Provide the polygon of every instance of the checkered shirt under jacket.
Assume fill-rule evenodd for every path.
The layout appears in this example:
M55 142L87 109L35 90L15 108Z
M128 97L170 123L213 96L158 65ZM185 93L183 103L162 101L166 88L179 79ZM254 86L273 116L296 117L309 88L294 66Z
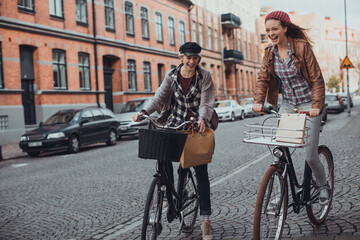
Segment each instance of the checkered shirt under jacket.
M188 111L191 111L197 119L199 117L199 113L200 99L201 92L199 86L198 81L201 75L197 70L196 73L195 80L191 84L185 96L180 83L178 81L178 75L181 65L175 69L172 73L171 77L175 83L175 87L171 105L172 105L171 113L169 117L169 122L168 120L170 126L175 126L179 125L185 121Z
M312 89L310 85L302 75L298 73L292 54L291 50L290 43L288 43L288 53L289 57L284 60L280 57L277 46L274 47L272 51L274 54L274 70L277 76L281 82L281 92L284 100L293 105L297 105L305 103L312 101Z

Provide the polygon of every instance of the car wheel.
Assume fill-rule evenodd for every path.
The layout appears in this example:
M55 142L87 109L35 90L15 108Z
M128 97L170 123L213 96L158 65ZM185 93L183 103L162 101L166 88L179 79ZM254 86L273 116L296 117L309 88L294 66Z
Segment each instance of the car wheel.
M79 152L80 144L78 136L74 135L72 135L69 140L68 152L71 153L75 153Z
M244 120L245 116L245 114L243 110L241 113L240 119L243 120Z
M40 153L40 151L36 151L34 152L27 152L27 154L31 157L38 157Z
M232 112L231 117L231 121L235 121L236 119L234 112Z
M326 109L323 113L322 117L322 121L327 121L327 113Z
M108 146L115 145L117 140L116 135L116 134L115 130L112 129L109 134L108 139L108 141L106 143Z

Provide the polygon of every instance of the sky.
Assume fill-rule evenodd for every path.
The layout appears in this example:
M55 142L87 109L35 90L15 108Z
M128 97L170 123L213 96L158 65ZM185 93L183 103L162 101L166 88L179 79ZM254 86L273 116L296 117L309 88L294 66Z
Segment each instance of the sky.
M345 17L344 0L260 0L261 7L270 6L274 7L274 10L281 10L287 12L291 11L295 11L300 15L312 13L316 13L323 18L327 16L331 17L333 21L345 24ZM346 0L346 5L347 27L355 29L360 33L360 0Z

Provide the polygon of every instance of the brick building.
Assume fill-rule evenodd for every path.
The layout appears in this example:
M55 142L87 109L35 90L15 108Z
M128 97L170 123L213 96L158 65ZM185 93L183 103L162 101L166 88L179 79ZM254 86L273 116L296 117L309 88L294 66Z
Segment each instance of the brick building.
M239 17L252 1L243 1L246 6L239 7L240 11L222 7L223 2L219 0L211 1L207 7L204 1L176 0L82 0L68 1L64 0L20 0L16 1L1 1L0 22L0 145L17 141L26 128L38 124L60 109L99 105L108 107L117 113L125 101L139 97L152 96L169 70L179 64L178 53L179 46L186 41L195 40L204 47L201 65L212 73L216 87L216 99L234 99L252 95L255 80L258 70L259 53L257 31L253 24L247 24L250 15L245 15L242 23ZM257 8L257 4L251 8L251 21L255 24L257 13L253 13ZM229 1L237 6L236 1Z

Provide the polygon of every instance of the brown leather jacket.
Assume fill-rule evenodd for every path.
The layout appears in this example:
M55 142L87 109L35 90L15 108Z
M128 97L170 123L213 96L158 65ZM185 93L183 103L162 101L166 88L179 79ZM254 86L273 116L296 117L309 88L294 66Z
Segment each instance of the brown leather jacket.
M298 71L307 81L312 86L312 100L313 98L312 108L322 109L324 105L325 93L325 83L320 68L309 43L302 39L294 39L288 36L288 41L290 41L291 50L296 67ZM256 87L254 95L254 103L264 104L266 94L267 92L267 101L273 105L277 105L280 85L280 81L277 77L274 70L274 58L272 51L274 45L270 44L265 49L265 53L259 76L256 83Z

